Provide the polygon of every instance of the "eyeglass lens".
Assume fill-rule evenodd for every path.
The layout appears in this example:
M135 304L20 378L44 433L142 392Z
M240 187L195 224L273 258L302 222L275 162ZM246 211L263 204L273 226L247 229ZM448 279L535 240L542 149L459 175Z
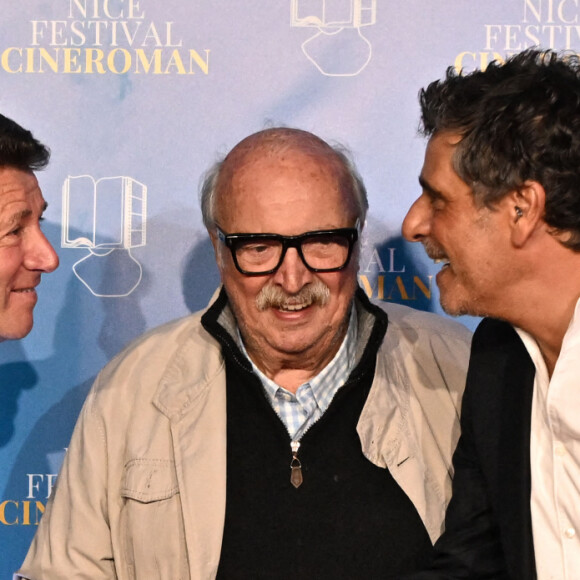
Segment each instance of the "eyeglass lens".
M341 268L348 258L349 250L349 240L339 234L324 234L305 238L300 241L300 246L304 260L309 267L315 269L330 269ZM265 238L258 240L238 240L235 249L237 261L240 268L249 272L258 272L271 270L278 266L283 250L283 242L276 239Z

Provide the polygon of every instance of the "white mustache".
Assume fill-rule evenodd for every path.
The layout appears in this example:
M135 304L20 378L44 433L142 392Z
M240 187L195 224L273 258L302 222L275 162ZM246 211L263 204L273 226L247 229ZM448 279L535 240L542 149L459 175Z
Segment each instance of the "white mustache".
M326 284L318 280L301 289L297 294L288 294L279 287L272 285L268 285L262 288L256 299L256 306L259 311L263 311L271 307L285 309L298 305L305 307L314 304L325 306L328 302L330 298L330 290Z

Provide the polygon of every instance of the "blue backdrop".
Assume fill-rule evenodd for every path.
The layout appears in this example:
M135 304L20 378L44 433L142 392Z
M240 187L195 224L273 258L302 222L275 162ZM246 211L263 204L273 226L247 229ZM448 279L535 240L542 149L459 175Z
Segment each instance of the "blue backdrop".
M23 559L61 464L80 406L98 370L129 341L147 329L205 306L219 280L197 202L198 178L215 159L247 135L268 125L296 126L349 146L369 189L370 208L359 280L369 295L439 312L434 266L420 248L402 241L399 225L419 190L417 180L425 146L418 134L418 88L443 75L448 65L470 69L532 45L577 50L580 45L578 0L488 0L480 4L463 0L276 0L225 1L221 0L3 0L0 18L0 111L27 127L52 148L52 163L38 177L49 205L44 229L60 255L61 267L42 281L34 331L24 340L0 344L0 577L7 578ZM463 320L472 329L475 319Z

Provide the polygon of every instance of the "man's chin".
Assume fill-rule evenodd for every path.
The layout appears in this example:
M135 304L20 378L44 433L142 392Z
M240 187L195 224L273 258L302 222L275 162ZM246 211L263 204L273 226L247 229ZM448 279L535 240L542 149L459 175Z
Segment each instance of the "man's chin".
M22 324L22 320L18 325L13 326L9 325L4 326L0 325L0 341L11 340L19 340L26 337L31 331L33 326L32 318L28 324Z
M442 310L448 315L453 317L457 317L465 315L470 315L471 313L465 309L452 307L449 307L441 303Z
M473 315L471 305L465 301L455 299L446 292L440 290L440 303L441 307L446 314L454 317L466 315Z
M24 332L4 333L6 334L0 335L0 342L2 342L8 340L19 340L24 338L30 333L31 329Z
M440 299L440 304L442 309L447 315L455 317L464 316L469 316L482 317L487 315L478 305L470 302L458 302L447 299L442 295Z

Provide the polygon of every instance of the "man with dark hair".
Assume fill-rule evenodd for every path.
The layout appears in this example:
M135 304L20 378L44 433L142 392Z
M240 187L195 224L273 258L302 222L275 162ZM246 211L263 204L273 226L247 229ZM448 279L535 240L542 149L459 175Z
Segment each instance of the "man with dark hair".
M485 316L474 336L461 422L462 434L454 456L453 496L446 515L446 531L438 542L433 570L412 578L488 578L577 580L580 576L580 385L580 70L578 56L530 49L508 59L505 63L494 62L485 70L463 75L449 69L445 80L434 82L420 93L423 129L429 140L420 179L422 193L407 214L402 230L407 240L421 241L430 257L444 265L437 278L443 308L449 313Z
M82 412L56 486L19 577L34 579L210 579L381 578L418 569L429 560L433 542L440 534L450 486L450 456L458 435L458 406L465 379L470 333L459 324L397 305L379 306L370 302L357 283L359 240L367 209L365 186L347 156L309 132L279 127L262 131L243 140L207 174L202 190L202 215L212 241L223 285L209 309L153 331L123 352L100 374Z
M4 116L0 114L0 340L24 338L30 331L33 324L33 310L37 300L36 288L43 272L52 272L58 265L58 257L41 230L40 223L46 204L33 171L41 169L47 165L50 155L48 149L33 137L31 133Z

